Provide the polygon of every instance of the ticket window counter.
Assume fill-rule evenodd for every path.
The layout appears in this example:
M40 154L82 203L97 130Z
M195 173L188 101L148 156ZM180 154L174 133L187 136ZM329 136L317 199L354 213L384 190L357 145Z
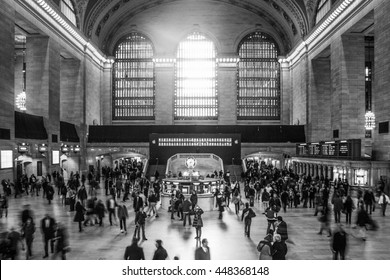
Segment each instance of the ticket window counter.
M171 196L172 194L176 194L177 191L180 191L188 199L191 195L193 190L197 191L198 201L198 205L205 211L212 211L213 209L214 193L216 189L221 187L220 181L214 179L198 181L194 181L175 179L163 179L163 192L161 196L161 207L164 209L168 209L170 204Z
M354 178L354 185L359 186L366 186L368 182L368 171L363 169L356 169L358 170L354 170L355 175Z

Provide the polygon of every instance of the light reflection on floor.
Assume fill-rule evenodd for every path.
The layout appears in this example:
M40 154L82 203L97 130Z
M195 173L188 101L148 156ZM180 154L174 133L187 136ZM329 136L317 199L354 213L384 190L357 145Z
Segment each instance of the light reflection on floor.
M0 228L1 232L19 224L19 215L24 204L30 204L34 210L37 227L43 215L47 212L66 225L70 238L71 252L67 255L68 259L94 260L99 259L114 260L123 258L125 247L129 245L134 231L134 213L130 202L125 202L131 213L128 222L128 235L120 233L119 226L109 226L108 217L105 218L105 223L104 227L92 226L86 227L84 232L79 233L77 224L73 222L74 213L67 211L67 207L62 206L57 194L51 206L41 197L11 198L9 202L9 217L0 219ZM235 215L234 210L227 209L222 220L218 220L218 211L208 212L203 215L204 224L202 237L208 238L211 251L211 257L216 260L233 259L258 259L257 244L264 237L267 225L260 203L255 202L255 211L257 215L253 220L251 231L251 239L244 237L244 226L239 217ZM326 235L317 235L319 224L317 217L313 217L313 209L296 208L298 209L288 209L286 213L281 213L288 225L289 237L287 259L318 259L322 260L331 259L330 242ZM141 243L147 259L151 259L155 249L154 240L162 239L171 260L176 255L181 259L189 260L194 259L194 251L196 247L195 228L188 226L184 227L177 217L172 221L166 210L160 209L159 218L147 218L146 231L147 241ZM377 231L367 231L368 240L364 242L357 238L357 230L350 227L344 226L349 235L347 259L375 259L390 260L390 222L389 217L381 217L379 209L372 215L381 228ZM43 245L40 231L38 227L33 245L33 259L42 259L43 253ZM21 252L19 258L24 259L24 252ZM99 198L106 199L104 195L99 194ZM345 219L344 214L341 221Z

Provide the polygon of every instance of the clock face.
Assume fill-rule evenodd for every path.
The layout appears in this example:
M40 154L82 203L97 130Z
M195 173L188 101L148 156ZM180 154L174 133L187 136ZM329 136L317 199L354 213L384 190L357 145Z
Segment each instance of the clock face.
M196 166L196 159L193 157L189 157L188 159L187 157L185 164L187 168L192 169Z

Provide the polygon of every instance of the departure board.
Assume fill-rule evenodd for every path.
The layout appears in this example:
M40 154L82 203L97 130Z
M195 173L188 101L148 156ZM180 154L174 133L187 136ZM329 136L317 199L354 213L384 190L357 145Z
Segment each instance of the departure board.
M297 144L296 148L296 152L297 156L320 157L338 158L355 159L360 159L361 155L361 139L350 139L352 140L324 141L316 143L309 143Z

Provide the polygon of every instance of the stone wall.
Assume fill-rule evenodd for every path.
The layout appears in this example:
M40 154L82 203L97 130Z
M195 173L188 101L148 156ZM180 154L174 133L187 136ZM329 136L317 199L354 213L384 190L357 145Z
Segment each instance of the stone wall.
M308 71L307 66L307 60L306 56L302 56L301 60L294 65L291 69L291 85L292 91L291 95L292 103L292 109L290 113L291 119L290 123L297 125L303 125L307 124L307 72Z
M373 151L377 159L382 160L390 160L390 133L378 134L378 123L381 122L390 121L390 46L390 19L389 15L390 11L390 1L376 1L379 3L374 10L375 14L375 67L373 93L373 110L376 115L376 122L377 126L373 133L374 135Z
M309 142L314 142L324 140L329 140L332 138L331 123L331 113L332 109L331 102L331 97L330 60L325 58L315 59L311 60L311 64L310 79L308 104L309 108L309 112L307 130L307 137Z

